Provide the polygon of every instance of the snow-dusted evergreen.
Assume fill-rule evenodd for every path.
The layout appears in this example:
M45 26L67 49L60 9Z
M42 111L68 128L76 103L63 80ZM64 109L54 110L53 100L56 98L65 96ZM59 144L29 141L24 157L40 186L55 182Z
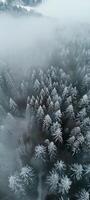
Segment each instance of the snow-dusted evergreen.
M24 76L22 80L17 81L17 79L10 70L2 70L0 77L0 132L10 138L10 142L12 143L13 134L17 135L17 151L19 163L15 173L9 174L9 179L8 184L12 197L15 192L15 198L24 196L24 200L31 199L32 200L40 198L44 199L50 195L50 198L55 197L55 200L61 199L65 200L70 199L85 200L89 200L90 182L90 109L90 81L89 64L88 49L82 45L77 49L78 53L74 51L72 56L72 46L68 47L64 46L56 51L57 57L57 64L52 58L53 66L52 64L45 69L43 68L30 67L30 73Z

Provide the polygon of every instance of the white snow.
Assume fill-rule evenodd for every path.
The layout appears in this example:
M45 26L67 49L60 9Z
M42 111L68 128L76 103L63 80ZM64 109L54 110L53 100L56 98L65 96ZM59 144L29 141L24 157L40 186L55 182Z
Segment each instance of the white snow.
M0 2L4 3L8 3L7 2L6 0L0 0Z
M17 8L21 8L24 9L29 12L32 10L34 10L34 8L29 6L25 6L23 5L17 4Z

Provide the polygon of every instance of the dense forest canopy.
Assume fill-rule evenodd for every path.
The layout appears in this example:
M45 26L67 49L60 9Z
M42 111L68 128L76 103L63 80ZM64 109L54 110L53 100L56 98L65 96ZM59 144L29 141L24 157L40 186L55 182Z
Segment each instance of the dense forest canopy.
M34 5L38 3L42 3L42 0L4 0L6 1L1 0L2 3L6 3L10 4L15 2L16 3L23 3L27 5ZM44 1L43 0L43 2L44 2Z
M1 12L0 15L0 200L71 200L90 200L90 36L90 31L88 15L82 14L78 15L78 22L75 14L70 21L61 19L62 15L56 15L56 12L50 12L50 7L44 7L44 3L38 10L37 5L33 8L37 10L32 14L30 6L37 3L37 1L23 1L25 4L20 1L12 1L16 3L14 5L11 1L7 1L8 5L4 2L2 7L0 7ZM36 16L36 12L40 12L40 8L43 11L41 15ZM57 5L54 0L53 1L52 5ZM86 17L84 21L82 16ZM26 15L29 11L31 14ZM58 7L54 9L58 11ZM68 12L64 17L68 16ZM47 12L45 16L46 9Z

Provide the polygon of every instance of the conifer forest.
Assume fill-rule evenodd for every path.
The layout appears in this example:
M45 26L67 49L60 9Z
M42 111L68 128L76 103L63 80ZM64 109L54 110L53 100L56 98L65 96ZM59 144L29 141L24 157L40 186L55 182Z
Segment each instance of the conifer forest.
M59 14L58 0L36 1L15 0L11 1L6 1L2 0L0 3L0 200L75 200L90 200L90 34L89 19L90 4L88 0L82 5L81 0L77 1L74 8L71 0L68 0L66 5L68 5L67 12L63 7L67 0L60 0L63 14ZM76 11L78 5L78 13L73 13L75 7ZM54 11L56 5L56 12L51 12L51 6ZM71 9L71 15L68 14Z

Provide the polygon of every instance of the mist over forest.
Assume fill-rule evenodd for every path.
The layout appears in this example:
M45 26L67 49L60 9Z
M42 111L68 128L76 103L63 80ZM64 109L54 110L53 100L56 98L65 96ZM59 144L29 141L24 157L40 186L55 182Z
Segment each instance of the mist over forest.
M34 0L0 0L0 200L75 200L90 200L90 0L46 0L42 1Z

